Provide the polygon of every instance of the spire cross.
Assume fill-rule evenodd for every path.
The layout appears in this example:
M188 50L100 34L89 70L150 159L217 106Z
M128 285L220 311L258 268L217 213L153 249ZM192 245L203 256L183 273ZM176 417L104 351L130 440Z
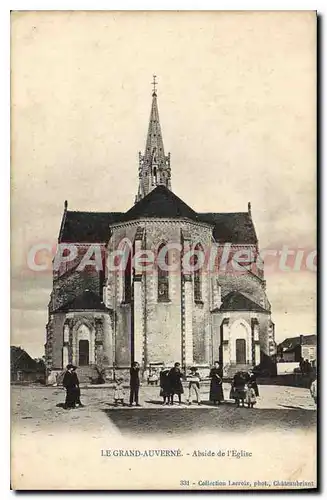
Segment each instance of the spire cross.
M158 85L156 81L157 76L155 75L153 75L153 83L152 81L153 89L153 94L156 94L156 85Z

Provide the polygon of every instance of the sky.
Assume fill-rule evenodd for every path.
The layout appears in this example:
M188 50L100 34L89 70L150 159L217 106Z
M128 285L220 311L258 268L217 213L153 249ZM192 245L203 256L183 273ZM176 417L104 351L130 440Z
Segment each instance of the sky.
M144 150L151 104L152 74L157 74L159 112L166 154L171 151L172 190L197 212L245 212L249 200L252 206L252 214L261 248L280 249L285 245L296 250L315 251L316 245L316 24L314 12L114 12L13 12L11 20L11 203L11 344L23 346L33 357L43 356L48 303L52 284L52 272L35 272L28 269L27 258L30 247L41 242L56 245L65 199L69 210L124 211L133 205L138 186L138 152ZM270 271L266 273L267 287L278 342L288 336L316 333L316 273L303 267L299 270Z

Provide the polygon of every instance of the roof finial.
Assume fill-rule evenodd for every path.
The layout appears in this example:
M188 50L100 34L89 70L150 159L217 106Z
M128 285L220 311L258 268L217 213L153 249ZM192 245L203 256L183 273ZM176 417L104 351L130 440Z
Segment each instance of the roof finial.
M67 210L68 206L68 202L69 201L65 200L64 205L64 209Z
M156 87L157 83L156 80L157 76L155 75L153 75L153 79L152 83L153 87L153 91L152 96L156 96L157 95L156 92Z
M248 213L251 217L251 202L248 202Z

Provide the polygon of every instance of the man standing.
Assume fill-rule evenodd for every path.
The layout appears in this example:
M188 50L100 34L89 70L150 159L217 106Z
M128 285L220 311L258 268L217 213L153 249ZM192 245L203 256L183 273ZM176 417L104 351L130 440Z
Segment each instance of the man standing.
M170 388L170 404L173 405L173 399L175 394L177 394L179 403L181 406L181 396L184 391L181 379L183 378L183 375L180 368L180 363L176 362L169 372L168 376L169 380Z
M137 407L141 407L138 401L139 393L140 380L139 379L139 366L138 362L133 362L130 371L130 397L129 406L133 406L133 402L135 401Z

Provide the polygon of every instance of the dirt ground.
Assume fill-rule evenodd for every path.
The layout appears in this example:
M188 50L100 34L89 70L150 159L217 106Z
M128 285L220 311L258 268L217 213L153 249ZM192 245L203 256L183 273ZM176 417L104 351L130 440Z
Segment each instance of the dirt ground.
M140 391L140 400L141 408L113 407L113 389L97 387L83 388L81 398L84 408L68 411L56 406L65 401L65 390L60 387L47 387L13 386L11 394L12 422L14 427L18 426L21 432L27 429L34 433L53 426L73 426L80 430L114 425L127 430L129 419L132 432L137 422L142 413L145 428L146 415L151 411L150 422L154 420L153 415L157 414L158 421L162 420L161 415L165 414L164 421L171 412L183 411L182 423L177 425L180 429L185 422L185 429L192 430L196 423L190 426L190 422L193 417L188 416L190 411L196 410L201 412L201 420L206 419L210 420L211 412L215 415L219 412L222 427L228 427L234 423L240 425L243 420L256 423L252 425L267 425L272 421L276 423L280 420L284 426L315 424L316 406L307 389L278 386L260 386L260 396L254 409L238 409L229 398L229 384L224 384L224 395L227 402L219 408L213 408L209 403L209 386L201 388L202 406L198 406L194 400L192 406L186 406L186 394L182 395L184 404L180 406L176 403L173 407L162 407L162 400L159 396L159 388L154 386L141 386ZM180 421L180 414L169 420L173 429L176 421ZM130 412L141 412L133 416L125 417ZM125 421L124 426L119 423L120 417ZM126 389L126 399L128 399L128 389Z
M12 487L19 490L32 489L78 490L83 489L183 489L184 483L195 489L202 479L229 481L234 480L266 481L281 480L310 480L314 485L316 474L316 408L308 389L273 386L259 386L260 396L255 409L237 408L229 399L229 384L224 385L226 403L216 408L208 404L208 386L200 389L204 405L175 405L171 407L162 406L158 388L142 386L140 390L140 408L113 408L113 389L104 387L83 388L81 398L86 407L69 411L57 406L64 402L65 392L62 388L13 386L11 394L12 418L11 446L12 466ZM181 458L158 458L148 459L124 458L115 459L107 457L107 450L150 449L168 449L180 449ZM232 450L244 450L252 455L250 459L227 459L193 458L194 450Z

